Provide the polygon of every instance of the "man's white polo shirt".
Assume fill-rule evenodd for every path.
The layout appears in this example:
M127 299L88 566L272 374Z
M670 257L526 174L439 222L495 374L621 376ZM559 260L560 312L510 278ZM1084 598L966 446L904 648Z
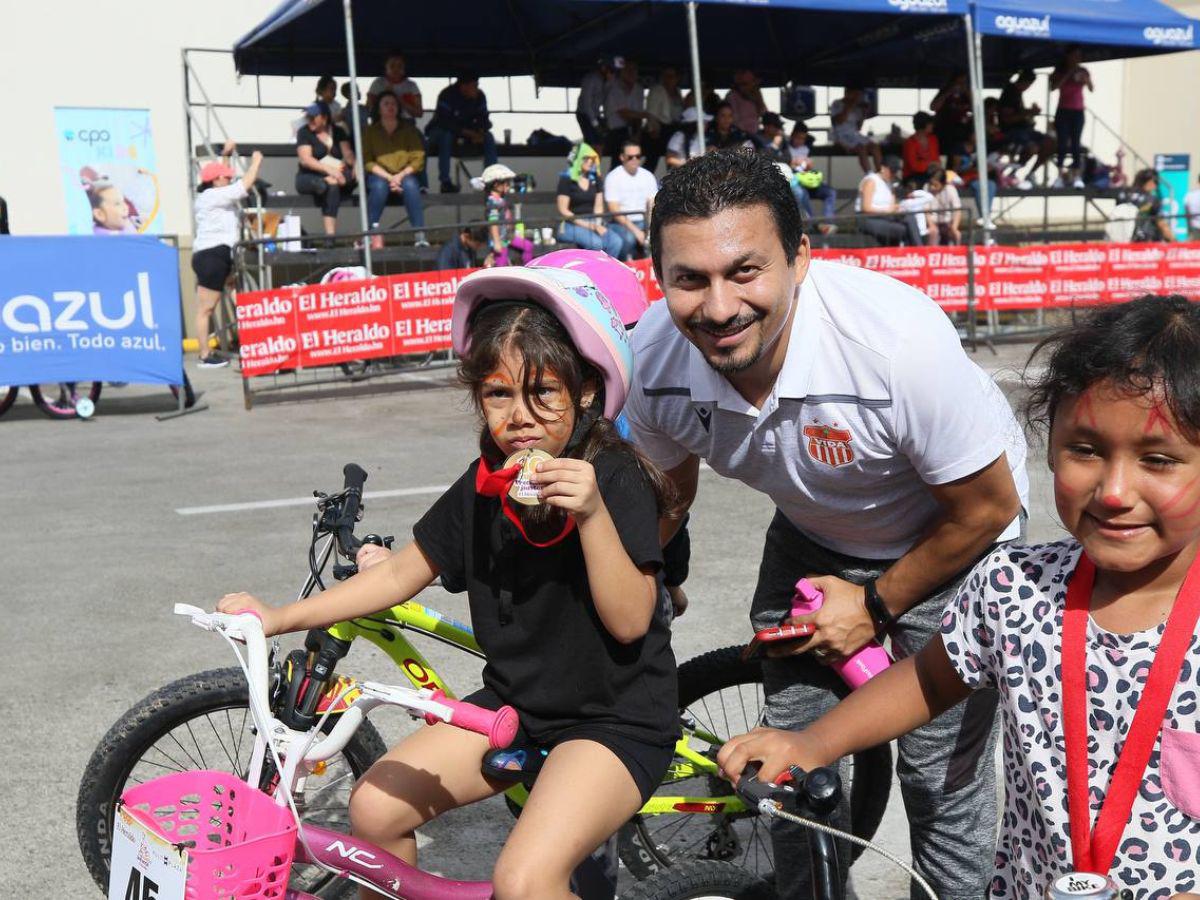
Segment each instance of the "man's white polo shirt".
M654 303L633 331L634 381L625 412L633 442L662 469L672 468L694 453L718 472L766 493L797 528L822 546L856 557L891 560L907 552L939 510L925 484L945 484L979 471L1005 452L1024 507L1028 508L1025 438L1003 393L966 355L945 313L923 293L887 276L854 267L814 260L801 287L786 357L774 389L759 411L743 398L675 327L665 302ZM1016 537L1019 527L1015 521L1001 537Z

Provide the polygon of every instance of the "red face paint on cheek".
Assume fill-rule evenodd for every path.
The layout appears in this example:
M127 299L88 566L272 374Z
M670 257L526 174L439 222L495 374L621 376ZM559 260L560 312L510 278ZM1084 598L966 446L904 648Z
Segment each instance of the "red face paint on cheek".
M1196 492L1195 496L1190 498L1191 502L1184 508L1179 505L1187 500L1200 479L1199 475L1186 483L1160 507L1159 511L1163 518L1175 520L1190 517L1200 506L1200 492Z

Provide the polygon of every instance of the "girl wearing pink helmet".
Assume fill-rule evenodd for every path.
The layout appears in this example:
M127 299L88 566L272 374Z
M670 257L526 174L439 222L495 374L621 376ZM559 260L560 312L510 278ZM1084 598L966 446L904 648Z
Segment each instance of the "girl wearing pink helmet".
M632 363L623 320L597 282L624 277L597 261L586 270L541 265L477 271L461 281L452 313L452 343L461 360L459 374L478 411L480 455L413 528L414 540L394 556L374 546L359 553L360 575L300 603L272 609L245 595L226 596L220 607L260 610L268 634L306 629L377 612L414 596L437 577L451 591L467 591L475 637L486 656L482 689L464 699L484 707L514 706L522 728L510 749L488 754L487 738L441 724L421 729L391 750L356 785L350 809L354 832L415 863L415 829L442 812L484 798L540 774L495 867L493 883L495 898L568 898L571 871L644 803L668 770L678 732L676 678L666 611L660 603L662 556L658 535L659 516L675 514L664 477L619 436L611 421L624 404Z

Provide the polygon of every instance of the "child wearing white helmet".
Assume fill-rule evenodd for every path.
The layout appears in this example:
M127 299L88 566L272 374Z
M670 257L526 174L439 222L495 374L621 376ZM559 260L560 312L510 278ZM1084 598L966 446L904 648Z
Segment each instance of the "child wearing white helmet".
M666 478L618 435L612 421L620 412L630 387L633 359L620 312L581 269L537 265L476 271L460 282L452 313L452 342L461 361L459 375L480 416L480 455L414 527L412 543L395 554L369 544L359 553L360 574L304 601L273 609L244 594L224 597L219 608L259 611L267 634L302 630L375 613L411 598L439 577L447 590L467 592L475 638L486 655L482 688L464 699L484 707L514 706L522 727L509 751L488 752L488 738L441 723L420 729L393 748L358 781L349 806L354 833L414 863L417 828L440 813L500 793L514 781L538 778L493 870L494 897L568 897L571 871L640 808L667 773L678 732L676 673L666 612L660 602L662 558L658 522L676 513ZM606 264L629 271L614 259L588 260L589 271Z
M516 249L521 255L521 264L527 265L533 260L533 243L521 233L519 224L515 222L515 211L507 196L516 175L508 166L498 163L486 167L481 176L486 194L485 204L486 220L489 224L489 241L493 254L493 266L504 266L516 264L509 256L510 247Z

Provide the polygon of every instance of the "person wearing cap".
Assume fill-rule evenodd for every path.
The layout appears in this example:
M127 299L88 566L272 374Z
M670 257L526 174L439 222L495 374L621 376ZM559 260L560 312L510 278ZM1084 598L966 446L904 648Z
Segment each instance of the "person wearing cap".
M882 246L897 246L907 242L908 246L920 246L924 244L915 217L911 215L898 216L902 211L892 187L903 165L900 159L893 155L883 157L878 172L867 173L860 182L854 210L860 214L858 226L862 232L876 238Z
M424 170L426 159L424 145L420 132L412 122L400 116L400 102L395 94L386 92L379 96L374 122L363 131L363 166L366 173L368 214L373 249L383 248L383 238L379 228L389 195L400 194L408 214L410 226L415 229L414 244L418 247L428 247L429 243L423 230L425 222L423 200L420 190L419 174Z
M654 197L658 188L657 178L642 164L644 156L640 143L628 138L623 144L619 158L622 165L611 170L604 179L604 199L609 212L614 216L608 230L616 233L623 243L617 258L623 261L630 259L639 248L645 250L647 246L647 218L651 213Z
M254 151L244 175L239 180L229 161L237 147L231 139L223 147L221 160L205 163L200 172L198 194L194 202L195 225L191 264L197 283L197 310L195 320L195 336L199 344L199 367L204 368L218 368L228 365L228 361L211 355L208 345L211 315L219 302L232 268L232 251L240 237L240 206L257 179L262 157L261 151Z
M499 162L485 95L480 89L478 76L463 72L454 82L439 93L434 114L426 129L426 135L430 148L438 152L440 189L444 193L457 193L460 189L451 179L451 157L455 142L461 139L468 144L482 146L485 167Z
M669 140L666 152L666 162L668 169L680 167L688 160L700 155L700 141L696 110L694 106L689 105L684 108L681 117L681 126ZM706 127L712 121L712 116L706 113L703 118Z
M348 124L344 119L344 108L337 100L337 82L332 76L326 75L319 78L315 88L314 103L323 103L330 110L330 120L333 125L346 128L348 133ZM292 133L293 139L299 129L307 123L307 115L303 114L292 122Z
M620 254L623 246L622 239L604 224L604 196L599 187L600 156L589 144L581 143L572 152L569 168L560 176L556 191L556 208L562 218L557 231L558 240L575 244L581 249L602 250L615 258Z
M299 128L296 137L298 169L295 181L297 193L313 195L315 204L321 209L324 233L329 236L336 234L338 213L343 195L348 194L353 185L353 151L346 132L331 123L332 115L328 106L321 102L314 102L304 109L307 124Z
M505 266L516 263L510 258L510 251L514 249L521 254L521 264L527 265L533 260L534 244L523 234L523 226L515 221L515 211L507 196L517 175L510 168L502 164L494 164L484 169L481 177L485 192L485 212L494 266Z
M582 133L584 142L594 146L602 146L607 129L605 123L603 110L605 94L612 75L614 61L608 57L600 57L592 68L582 78L575 114Z

